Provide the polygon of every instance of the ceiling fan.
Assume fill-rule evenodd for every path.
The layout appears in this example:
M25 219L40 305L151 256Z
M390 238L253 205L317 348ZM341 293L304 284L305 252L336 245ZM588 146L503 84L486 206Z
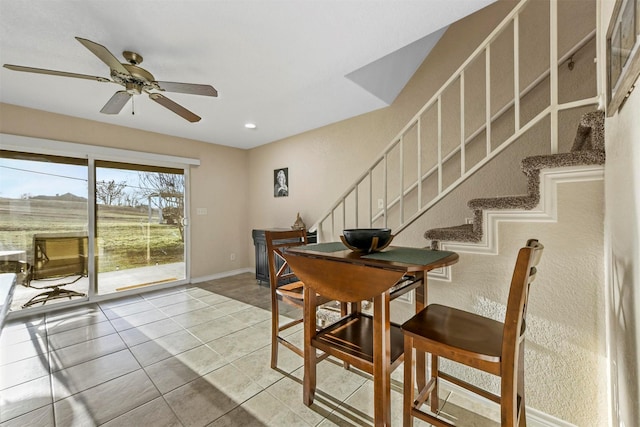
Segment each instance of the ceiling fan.
M5 68L18 71L94 80L101 82L110 82L118 84L126 88L115 93L100 111L105 114L118 114L129 100L135 95L146 93L154 101L182 117L190 122L198 122L202 118L158 92L172 92L206 96L217 97L218 93L216 89L210 85L157 81L151 73L139 66L143 59L137 52L124 51L123 56L128 63L122 63L105 47L92 41L78 37L74 37L110 68L110 75L111 79L103 77L37 68L8 64L4 64Z

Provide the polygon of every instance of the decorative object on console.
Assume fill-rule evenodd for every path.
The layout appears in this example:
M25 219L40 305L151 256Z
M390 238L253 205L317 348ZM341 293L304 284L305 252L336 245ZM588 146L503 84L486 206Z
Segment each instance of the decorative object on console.
M305 224L301 218L299 213L297 213L297 217L295 222L294 223L291 228L295 230L306 229L306 225Z

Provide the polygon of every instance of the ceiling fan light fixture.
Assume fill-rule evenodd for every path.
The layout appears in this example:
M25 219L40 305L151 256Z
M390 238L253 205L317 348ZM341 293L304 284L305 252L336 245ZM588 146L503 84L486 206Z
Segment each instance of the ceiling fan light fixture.
M138 65L142 63L143 61L143 57L137 53L136 52L128 51L123 51L122 54L129 64L134 65Z

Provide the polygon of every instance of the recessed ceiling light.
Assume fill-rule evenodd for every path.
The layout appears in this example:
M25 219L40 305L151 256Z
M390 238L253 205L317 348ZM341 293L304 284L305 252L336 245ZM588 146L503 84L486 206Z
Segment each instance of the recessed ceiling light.
M252 123L245 123L244 127L248 129L256 129L256 124Z

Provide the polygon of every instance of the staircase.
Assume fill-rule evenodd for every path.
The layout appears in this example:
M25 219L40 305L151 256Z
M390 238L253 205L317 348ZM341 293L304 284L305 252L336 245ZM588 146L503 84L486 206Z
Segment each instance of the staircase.
M471 223L457 226L430 229L425 232L424 237L431 242L431 249L439 249L439 241L478 243L483 239L484 210L503 210L510 209L531 210L540 204L540 169L587 165L603 165L605 161L604 140L604 113L600 111L594 111L583 115L578 127L573 145L569 153L531 156L526 158L522 161L521 168L527 179L527 194L521 195L473 199L468 202L468 206L473 212L473 219Z
M574 56L595 54L595 21L592 30L562 43L565 47L559 48L559 0L551 0L544 5L549 34L548 68L533 72L527 63L528 51L521 52L521 28L531 27L531 10L538 10L543 3L532 0L521 0L470 56L415 115L361 175L309 229L318 234L318 241L336 241L345 228L389 227L396 236L510 146L542 123L550 123L550 134L539 136L538 141L548 141L548 145L539 147L533 152L550 153L528 158L523 162L523 170L530 182L527 195L473 200L468 204L474 213L473 223L459 226L429 230L425 236L434 246L443 241L479 242L483 235L482 214L487 210L501 205L513 210L537 205L540 168L561 164L601 164L604 159L597 121L598 112L585 116L580 125L579 134L570 153L559 153L559 131L560 113L578 108L595 107L600 101L597 95L561 102L559 92L561 71L571 70ZM498 52L503 53L505 45L509 45L508 56L514 60L512 70L492 70L491 62ZM532 112L528 102L547 89L548 103ZM498 136L506 122L511 134ZM504 91L511 92L510 99L503 100ZM451 128L458 129L451 139ZM477 90L478 81L483 89Z

